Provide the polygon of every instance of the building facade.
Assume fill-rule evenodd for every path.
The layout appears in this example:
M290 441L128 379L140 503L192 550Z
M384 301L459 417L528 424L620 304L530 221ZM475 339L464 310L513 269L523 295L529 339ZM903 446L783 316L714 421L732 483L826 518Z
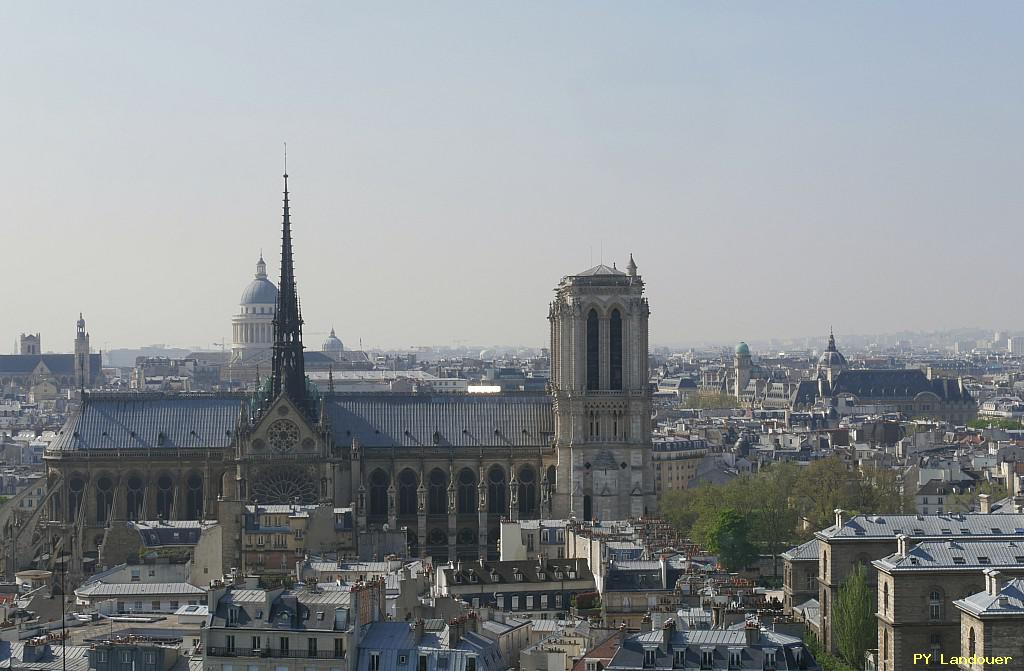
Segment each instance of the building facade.
M142 519L221 519L227 539L241 538L245 505L316 504L353 510L356 532L405 530L410 553L445 559L496 558L501 519L621 518L653 512L656 503L650 453L651 394L648 385L647 304L634 262L628 273L601 266L562 279L550 312L555 358L551 394L526 392L480 395L405 393L375 395L322 392L306 378L306 359L326 356L321 352L305 353L295 279L286 181L281 256L281 278L271 316L274 336L269 365L254 394L86 394L80 410L71 418L44 455L48 473L47 522L35 533L23 533L24 557L44 547L51 556L65 550L79 563L95 551L111 521ZM225 566L241 566L241 546L225 544ZM268 312L241 314L266 320Z

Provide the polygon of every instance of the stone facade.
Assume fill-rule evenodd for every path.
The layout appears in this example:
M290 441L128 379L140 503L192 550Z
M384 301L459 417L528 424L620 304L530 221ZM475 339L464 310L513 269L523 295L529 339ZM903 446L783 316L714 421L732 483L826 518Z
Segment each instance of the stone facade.
M906 535L910 542L930 540L948 540L955 532L958 536L957 540L1015 540L1024 543L1024 533L1016 531L1024 528L1024 515L1004 514L934 515L929 516L907 515L863 515L850 518L841 510L836 510L836 525L814 534L818 541L819 573L818 599L820 604L822 642L831 652L836 650L832 627L832 607L840 585L858 563L868 566L867 583L872 589L876 589L878 572L870 569L871 562L886 557L898 550L898 535Z
M575 517L582 520L635 518L656 510L655 482L651 465L651 394L648 364L648 326L649 308L635 263L631 257L627 272L601 265L562 279L548 313L551 324L551 390L555 420L555 444L557 456L553 511L555 517Z
M953 602L971 595L985 588L985 568L999 561L999 550L1007 545L1006 541L959 543L952 541L934 541L921 544L912 549L907 547L909 542L903 538L894 556L873 563L877 570L879 671L895 671L912 668L948 668L941 658L960 655L961 635L960 613ZM1010 556L998 568L1009 575L1024 576L1024 562L1014 565L1017 558ZM962 565L945 560L945 550L952 543L949 556L963 556ZM989 561L983 563L978 561L979 552L984 552ZM914 658L915 654L931 654L931 659ZM937 561L929 562L924 556L936 557Z

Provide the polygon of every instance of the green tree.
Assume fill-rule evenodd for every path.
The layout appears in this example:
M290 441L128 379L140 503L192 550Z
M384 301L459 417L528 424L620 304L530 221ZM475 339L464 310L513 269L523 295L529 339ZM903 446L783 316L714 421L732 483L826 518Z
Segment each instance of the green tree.
M734 396L725 393L709 392L698 392L690 394L687 398L686 401L682 403L683 407L695 409L729 409L739 407L739 402Z
M730 507L721 510L707 529L708 540L705 544L711 551L718 555L719 562L729 571L738 571L750 565L758 556L757 549L749 540L749 523L745 516Z
M967 426L972 428L979 429L993 428L1011 430L1022 428L1022 420L1013 418L980 417L968 422Z
M984 481L975 486L973 490L948 496L946 500L946 511L951 512L969 512L978 507L980 494L987 494L993 503L1006 497L1008 492L1003 483Z
M865 567L859 563L850 575L841 583L833 605L833 628L837 647L842 658L854 668L860 668L863 663L865 652L876 644L877 636L877 623L874 611L876 596L867 584Z

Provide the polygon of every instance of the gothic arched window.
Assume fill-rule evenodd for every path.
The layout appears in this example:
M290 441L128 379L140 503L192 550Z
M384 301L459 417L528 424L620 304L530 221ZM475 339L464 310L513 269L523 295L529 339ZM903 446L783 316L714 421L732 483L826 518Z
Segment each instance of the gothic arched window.
M618 390L623 389L623 354L622 321L621 315L618 309L612 310L610 321L610 388Z
M592 390L600 389L599 346L599 322L596 310L591 309L588 314L587 318L586 337L586 371L587 377L586 384L586 388Z
M430 473L429 479L428 500L428 514L435 515L447 514L447 478L441 469L435 468Z
M524 466L519 472L519 489L518 496L519 516L522 518L530 518L536 515L537 511L537 500L536 473L531 466Z
M84 495L85 485L85 480L79 476L75 476L69 482L69 493L68 504L69 512L68 517L69 521L75 520L80 510Z
M476 478L471 469L465 468L460 471L458 478L457 503L457 510L459 514L471 514L477 511L477 487Z
M381 469L376 469L371 475L370 479L369 496L369 515L374 516L386 516L388 512L388 495L387 491L390 483L389 478L387 473Z
M108 519L111 509L113 501L113 482L109 476L102 476L97 480L96 495L96 521L99 523L105 523Z
M488 513L493 514L507 514L506 491L507 489L505 471L502 467L495 465L490 470L488 474Z
M416 515L417 511L417 478L415 473L410 469L405 469L400 474L398 480L398 515Z
M164 474L157 479L157 514L159 519L170 520L172 515L174 500L174 482L170 475Z
M186 497L187 519L194 520L202 520L203 512L204 495L202 477L197 473L192 473L187 480L187 492Z
M139 520L143 518L144 487L144 483L141 477L137 473L128 477L127 484L127 505L126 512L129 520Z

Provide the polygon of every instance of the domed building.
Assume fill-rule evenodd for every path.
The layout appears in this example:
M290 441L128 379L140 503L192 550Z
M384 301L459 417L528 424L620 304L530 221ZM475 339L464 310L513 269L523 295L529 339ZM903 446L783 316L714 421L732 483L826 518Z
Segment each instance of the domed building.
M256 276L243 291L240 301L239 309L232 319L232 350L231 362L235 364L255 362L268 357L273 344L274 332L273 322L278 299L278 287L268 279L265 262L261 254L256 266Z
M329 336L325 340L322 346L322 351L332 357L345 351L344 343L336 336L335 330L332 326Z
M825 377L831 382L837 377L840 372L848 368L848 364L843 354L838 351L833 333L830 329L830 334L828 344L825 351L821 354L817 366L817 373L819 377Z

